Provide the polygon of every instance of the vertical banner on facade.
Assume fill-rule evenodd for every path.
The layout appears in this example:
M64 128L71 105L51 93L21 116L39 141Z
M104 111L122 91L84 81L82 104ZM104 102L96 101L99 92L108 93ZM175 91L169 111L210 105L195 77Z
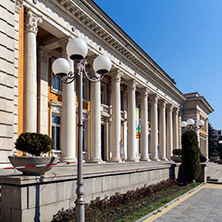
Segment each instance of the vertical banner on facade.
M140 134L139 127L140 129L139 125L139 121L140 123L139 119L140 121L139 114L139 108L136 108L136 138L140 139L138 138L140 138Z

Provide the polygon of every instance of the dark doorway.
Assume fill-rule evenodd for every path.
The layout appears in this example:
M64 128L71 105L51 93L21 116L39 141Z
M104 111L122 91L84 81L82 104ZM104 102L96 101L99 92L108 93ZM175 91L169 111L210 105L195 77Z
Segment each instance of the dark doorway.
M106 158L105 157L105 148L104 141L105 133L105 129L104 125L101 125L101 157L104 162Z

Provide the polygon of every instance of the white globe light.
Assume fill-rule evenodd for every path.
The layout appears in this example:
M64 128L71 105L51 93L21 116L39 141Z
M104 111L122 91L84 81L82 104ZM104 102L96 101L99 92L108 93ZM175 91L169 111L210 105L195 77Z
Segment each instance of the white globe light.
M59 58L55 60L52 65L52 70L54 74L59 76L62 77L67 75L71 70L70 64L66 59L62 58Z
M181 127L183 128L187 126L187 123L184 121L183 120L180 124Z
M102 74L104 74L110 71L112 66L112 63L109 57L105 55L100 55L97 57L96 58L93 63L93 68L96 73L104 75Z
M70 59L75 60L81 60L86 57L86 56L88 52L88 48L87 44L83 39L79 38L75 38L70 40L69 41L66 48L67 52L68 55Z
M197 123L197 125L201 127L202 126L204 125L204 121L202 120L198 120Z
M190 126L195 124L195 121L192 119L188 119L187 124L188 125Z

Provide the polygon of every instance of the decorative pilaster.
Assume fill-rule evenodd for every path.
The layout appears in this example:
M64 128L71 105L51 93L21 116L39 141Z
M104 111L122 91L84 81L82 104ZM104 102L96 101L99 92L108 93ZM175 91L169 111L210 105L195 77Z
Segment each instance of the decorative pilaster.
M166 102L163 100L162 99L159 103L160 118L159 121L160 125L159 132L160 152L160 156L161 160L165 161L167 160L166 155Z
M24 117L24 132L36 132L37 130L37 89L36 85L37 77L37 62L36 53L37 55L36 48L36 37L38 30L38 24L42 22L42 19L36 16L31 10L27 10L25 16L25 42L24 57L25 61L24 66Z
M128 100L127 119L128 130L127 149L127 161L131 161L134 162L138 161L138 158L136 154L137 153L136 150L136 81L132 80L127 83L128 89Z
M148 90L149 89L145 88L140 91L141 95L141 156L140 160L143 161L149 161L148 145Z
M120 155L121 129L121 103L120 98L121 100L120 85L122 73L119 71L116 72L111 74L112 82L111 81L112 89L112 118L111 129L112 137L111 135L112 141L111 148L112 152L112 156L111 161L114 162L120 162L121 160Z
M39 46L38 57L39 74L38 81L39 90L38 93L38 119L37 130L39 133L48 134L48 66L50 55L48 51L47 51L41 46L40 48Z
M178 114L179 112L177 108L175 108L173 112L173 149L178 149L179 147L179 130L178 126L179 128L178 123Z
M90 104L90 149L91 147L90 154L90 158L89 162L93 162L98 163L102 162L101 155L101 101L100 86L100 82L96 82L98 83L91 83Z
M63 92L62 93L62 141L61 160L63 162L72 161L76 161L76 89L75 87L76 81L75 81L70 84L67 84L63 83L62 88ZM65 56L70 63L72 73L74 70L74 61L69 58L68 57L66 53L66 46L68 42L68 41L67 37L66 39L62 39L59 43L62 47L63 51L62 52L64 58Z
M172 105L168 104L170 105L167 105L167 158L170 159L173 154L172 155L173 147L173 128L172 113Z
M151 159L155 161L159 161L158 152L158 109L157 105L158 103L158 99L157 95L153 94L151 97Z

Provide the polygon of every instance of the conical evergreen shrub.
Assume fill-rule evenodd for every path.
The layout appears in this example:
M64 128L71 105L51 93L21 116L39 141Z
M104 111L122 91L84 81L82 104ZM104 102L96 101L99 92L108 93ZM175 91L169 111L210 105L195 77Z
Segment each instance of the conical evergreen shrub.
M192 130L188 130L184 132L182 136L182 165L184 170L184 174L187 181L189 183L196 179L200 174L201 169L200 160L200 150L198 146L198 140L196 132Z

